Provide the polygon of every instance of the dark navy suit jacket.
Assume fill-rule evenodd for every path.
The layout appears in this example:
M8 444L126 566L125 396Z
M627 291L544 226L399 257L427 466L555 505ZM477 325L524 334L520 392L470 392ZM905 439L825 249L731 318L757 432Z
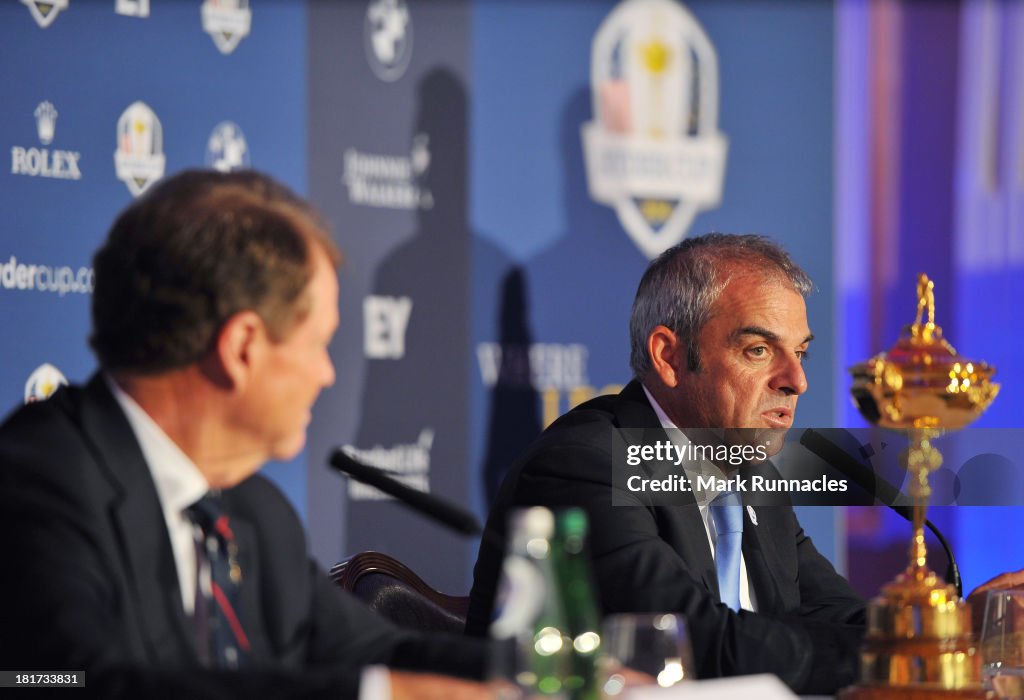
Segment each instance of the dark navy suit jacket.
M397 628L334 586L308 556L302 525L284 495L259 474L224 492L224 504L235 532L244 579L239 613L252 647L251 669L237 672L200 669L190 622L184 611L170 541L153 481L128 421L99 374L83 388L65 387L48 400L17 409L0 427L0 548L5 562L0 572L0 654L5 668L42 671L86 671L86 688L98 697L355 697L361 665L373 663L478 676L484 667L484 649L461 638L430 638Z
M549 427L507 475L489 516L476 565L467 628L469 634L486 634L504 553L505 525L510 508L532 505L585 508L590 520L590 550L599 597L605 612L679 612L685 615L692 640L699 678L770 671L800 693L831 693L855 680L859 645L864 633L865 603L819 552L802 530L787 499L780 504L756 506L756 526L746 516L742 550L759 611L735 613L719 601L718 582L703 520L691 494L687 505L653 506L641 495L612 487L612 430L621 429L645 437L645 443L668 439L638 382L632 382L618 395L601 396L570 411ZM754 470L773 470L768 463Z

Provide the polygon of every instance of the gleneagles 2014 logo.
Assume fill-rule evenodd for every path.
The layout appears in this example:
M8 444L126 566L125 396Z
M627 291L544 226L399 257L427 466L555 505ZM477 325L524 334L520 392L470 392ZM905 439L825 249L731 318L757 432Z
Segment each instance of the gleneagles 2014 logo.
M651 259L684 238L697 212L717 206L721 198L727 147L726 137L718 130L718 76L716 52L706 33L689 11L674 0L624 0L607 16L593 39L591 69L594 120L581 127L588 185L593 200L614 207L622 226L645 255Z
M215 126L208 140L206 155L206 164L210 167L221 172L231 172L250 167L250 156L248 147L244 134L239 126L231 121L222 121Z
M58 111L50 101L42 101L33 112L36 122L37 136L42 147L31 147L15 146L11 147L11 174L67 180L79 180L82 176L79 164L82 153L75 151L49 148L55 137Z

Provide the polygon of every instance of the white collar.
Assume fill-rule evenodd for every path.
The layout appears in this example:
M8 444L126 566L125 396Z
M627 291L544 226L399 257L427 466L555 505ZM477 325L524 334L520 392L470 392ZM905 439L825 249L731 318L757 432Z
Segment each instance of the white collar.
M155 485L162 509L166 512L179 513L206 494L210 488L205 478L194 463L133 398L129 395L108 375L104 375L107 384L124 413L139 444Z
M706 490L697 488L698 483L697 476L711 474L719 474L720 470L709 462L703 461L697 464L688 461L690 468L684 467L684 471L693 489L693 494L703 513L707 506L716 494L709 494ZM691 442L685 434L669 417L645 385L641 384L644 392L662 427L672 442L684 450Z

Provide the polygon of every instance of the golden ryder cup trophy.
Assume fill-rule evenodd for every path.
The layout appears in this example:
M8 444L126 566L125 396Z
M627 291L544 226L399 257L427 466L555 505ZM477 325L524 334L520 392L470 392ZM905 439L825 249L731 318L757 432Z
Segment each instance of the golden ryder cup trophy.
M952 586L944 583L927 567L924 534L925 514L930 494L929 473L940 466L943 458L931 442L945 431L960 429L975 420L995 398L1000 386L989 381L995 368L959 356L934 322L934 283L921 273L917 287L917 320L903 331L893 348L849 369L853 377L851 393L861 413L875 425L906 432L911 442L902 457L910 476L910 495L913 500L913 532L909 565L869 604L867 633L861 655L861 682L841 692L843 700L962 698L985 697L979 678L979 658L972 635L970 609Z

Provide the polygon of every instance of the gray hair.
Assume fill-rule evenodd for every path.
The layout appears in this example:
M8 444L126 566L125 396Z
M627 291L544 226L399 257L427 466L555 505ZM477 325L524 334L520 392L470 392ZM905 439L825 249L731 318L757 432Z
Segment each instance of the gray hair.
M640 282L632 308L630 323L631 356L630 365L637 379L642 379L653 367L647 348L647 339L655 327L663 325L670 329L686 343L688 368L693 372L699 369L700 359L696 342L697 335L710 318L713 306L731 277L730 268L738 265L745 271L786 280L804 297L813 289L813 282L781 246L764 236L712 233L687 239L664 252L649 265Z

